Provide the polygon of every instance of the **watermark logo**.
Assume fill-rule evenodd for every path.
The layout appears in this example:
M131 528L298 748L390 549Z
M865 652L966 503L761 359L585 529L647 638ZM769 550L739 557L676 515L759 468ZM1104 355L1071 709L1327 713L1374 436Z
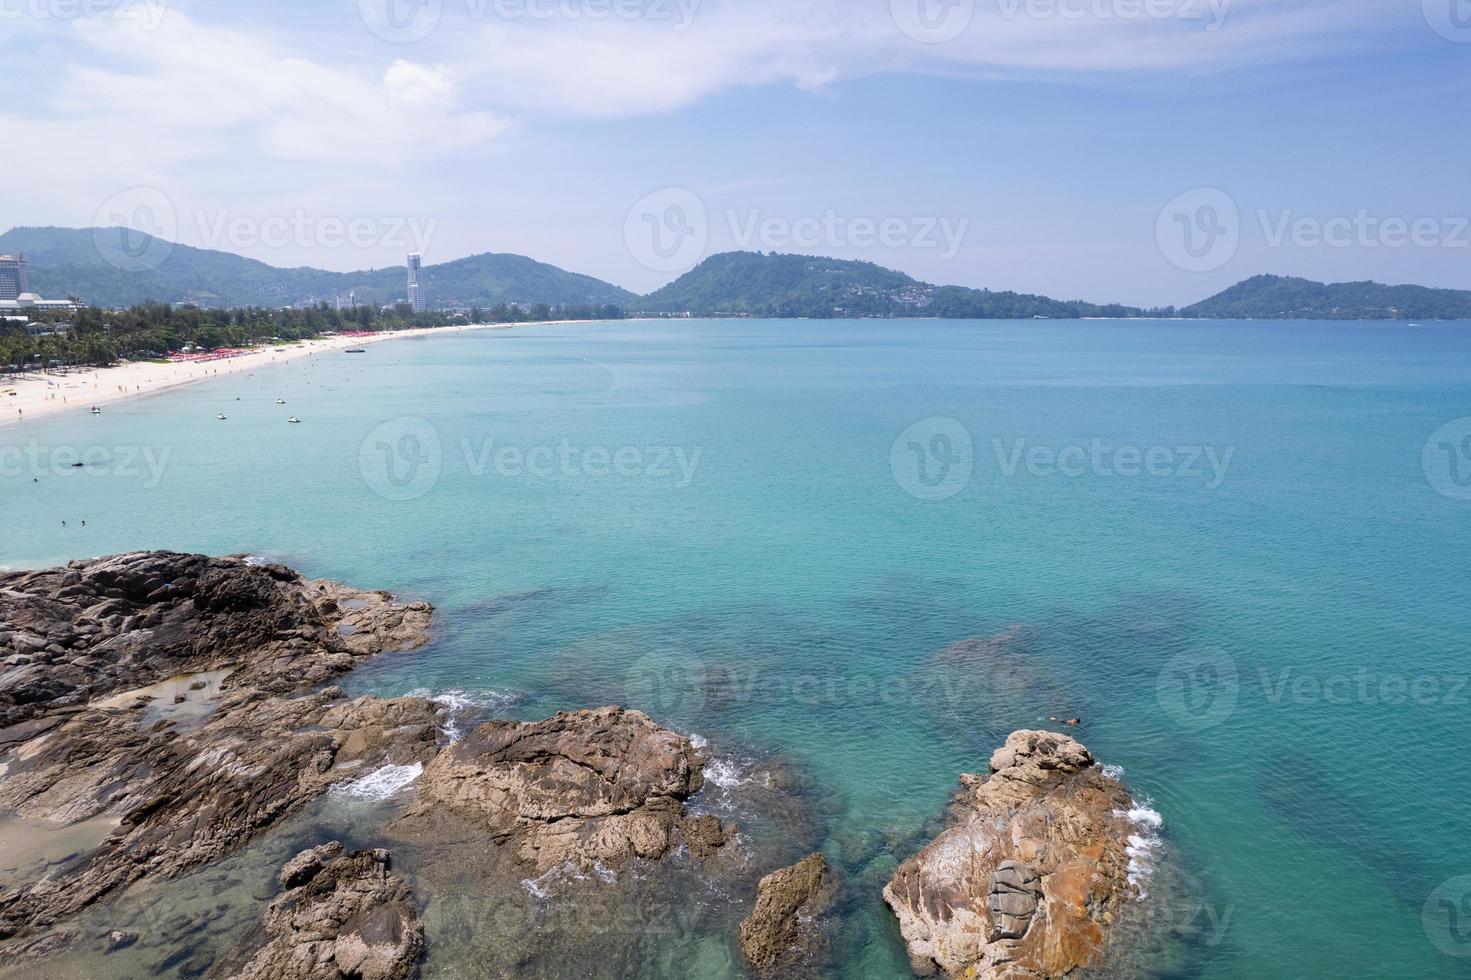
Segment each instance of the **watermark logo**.
M681 654L677 658L669 654L652 653L639 658L624 674L624 704L654 717L687 718L696 716L705 708L708 679L704 662L695 654Z
M1352 215L1341 215L1324 218L1296 214L1288 209L1274 214L1266 210L1257 210L1257 217L1263 237L1269 247L1278 248L1288 245L1299 248L1369 249L1434 248L1471 249L1470 218L1463 216L1446 218L1422 216L1411 219L1398 216L1379 216L1362 208Z
M143 32L155 32L162 24L168 9L168 0L0 0L0 21L39 20L72 21L110 19L135 22Z
M1157 677L1156 692L1157 700L1166 716L1180 727L1193 731L1201 731L1217 726L1230 718L1235 709L1240 689L1240 683L1236 663L1230 655L1218 649L1201 649L1178 654L1166 663Z
M1471 43L1471 0L1422 0L1422 10L1426 21L1432 29L1443 38L1458 43Z
M998 0L1002 18L1013 20L1023 17L1035 20L1049 20L1114 22L1161 21L1169 20L1204 22L1204 31L1213 33L1222 28L1232 0Z
M1018 438L1008 443L998 438L991 442L1001 476L1012 478L1023 472L1033 479L1102 477L1175 479L1200 482L1207 490L1216 490L1224 483L1236 451L1234 446L1219 448L1213 445L1145 446L1131 444L1111 445L1096 437L1088 443L1055 447Z
M372 34L385 42L399 44L413 43L424 39L432 33L438 25L443 13L443 0L358 0L360 17L363 23Z
M1422 450L1422 468L1428 482L1439 493L1449 498L1459 500L1471 500L1471 418L1461 418L1445 424L1428 438Z
M683 490L692 484L702 462L703 448L667 444L581 445L563 437L554 443L523 445L494 436L463 436L456 441L450 453L434 425L420 418L397 418L377 426L360 444L359 469L365 483L373 492L393 501L414 500L432 491L448 466L470 480L640 480L651 486Z
M438 224L438 218L423 220L414 216L392 216L374 217L359 215L346 218L334 215L320 215L298 208L288 214L266 215L233 215L228 211L211 212L199 209L194 212L193 219L198 238L206 247L218 250L313 248L392 249L407 253L427 253Z
M1223 268L1235 255L1240 243L1240 215L1234 200L1220 188L1197 188L1178 195L1160 211L1156 225L1156 241L1161 252L1175 267L1188 272L1208 272Z
M494 436L477 439L461 438L459 446L466 470L473 479L489 475L509 479L525 478L538 479L572 478L595 479L617 478L646 480L651 484L666 484L682 490L693 482L702 457L702 448L667 445L582 446L563 438L554 445L544 444L527 447L498 441Z
M975 15L975 0L890 0L890 10L893 21L904 34L920 43L935 44L945 43L960 37L969 27Z
M813 215L794 218L766 214L758 208L744 213L727 209L725 216L732 238L741 250L831 250L884 248L935 251L942 261L951 261L958 255L970 224L969 217L929 216L846 216L830 208L820 216Z
M670 25L673 31L683 33L691 29L702 0L460 0L454 6L457 15L474 22L599 22L618 20ZM389 43L406 44L424 40L439 27L445 13L444 0L358 0L361 21L373 35Z
M133 187L113 195L98 208L93 219L93 244L104 261L123 272L136 273L151 271L161 266L171 253L178 229L176 210L170 198L161 190L151 187Z
M672 187L661 189L647 195L634 204L625 217L624 236L629 253L648 270L664 273L682 272L693 267L704 257L709 238L709 221L707 209L699 195L689 189Z
M890 456L890 469L898 486L917 499L928 501L946 500L961 492L969 483L974 465L974 447L969 431L955 418L935 416L918 421L903 431L892 445Z
M1450 879L1433 890L1422 907L1422 926L1427 937L1442 954L1458 958L1471 958L1471 874Z
M396 418L383 423L373 429L359 446L359 471L367 486L376 494L392 501L407 501L420 498L429 493L437 483L442 470L443 457L441 441L437 430L426 420L419 418Z

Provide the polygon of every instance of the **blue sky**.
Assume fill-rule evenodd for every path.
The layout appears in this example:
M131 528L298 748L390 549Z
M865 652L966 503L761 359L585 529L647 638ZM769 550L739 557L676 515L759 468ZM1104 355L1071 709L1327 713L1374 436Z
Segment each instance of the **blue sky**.
M868 259L931 281L1139 304L1188 303L1255 272L1471 287L1471 0L344 0L240 4L139 0L0 0L4 73L14 94L0 116L9 152L0 193L0 225L125 223L194 245L223 248L276 264L348 269L395 264L416 247L430 264L481 251L517 252L640 290L655 288L704 255L740 246Z

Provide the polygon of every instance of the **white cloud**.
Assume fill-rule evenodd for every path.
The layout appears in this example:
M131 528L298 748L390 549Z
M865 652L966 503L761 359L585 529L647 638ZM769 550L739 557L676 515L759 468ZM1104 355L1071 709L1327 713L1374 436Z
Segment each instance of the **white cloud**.
M222 133L242 137L269 156L301 160L361 162L367 146L378 163L395 163L474 147L505 133L512 123L498 112L460 108L449 69L396 62L385 72L328 65L280 52L267 41L245 33L210 28L174 10L153 32L140 21L112 18L75 21L74 30L78 51L65 67L53 105L52 126L73 131L103 122L131 124L138 136L170 149L183 149L196 140L218 139Z
M886 72L1091 79L1122 74L1219 71L1262 62L1306 59L1367 43L1365 29L1394 15L1372 0L977 0L961 31L941 44L917 40L903 4L941 4L934 0L826 0L793 5L789 0L707 0L695 8L687 29L676 29L677 19L480 19L476 25L442 24L439 31L464 38L455 57L461 76L473 81L475 94L495 105L605 118L683 108L728 87L780 83L816 90L844 79ZM949 9L966 10L966 0Z
M399 59L392 63L385 74L384 81L390 103L395 106L413 108L427 108L452 106L455 100L456 88L452 72L445 66L430 67Z

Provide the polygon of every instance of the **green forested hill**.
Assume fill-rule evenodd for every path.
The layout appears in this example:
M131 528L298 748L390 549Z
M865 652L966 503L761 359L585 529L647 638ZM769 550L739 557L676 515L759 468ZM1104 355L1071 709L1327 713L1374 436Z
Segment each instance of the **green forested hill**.
M230 253L176 244L120 229L84 229L20 227L0 235L0 253L24 252L28 258L31 290L51 299L77 296L96 306L121 307L146 302L192 302L205 307L277 307L330 298L353 289L362 303L381 304L406 297L406 273L402 267L339 273L310 268L281 268ZM627 306L634 294L605 282L516 255L486 253L424 268L423 276L430 305L490 306L502 303Z
M1471 291L1440 289L1410 285L1391 286L1368 281L1332 284L1326 284L1300 278L1260 275L1243 281L1208 299L1179 311L1184 316L1207 318L1308 319L1471 319Z

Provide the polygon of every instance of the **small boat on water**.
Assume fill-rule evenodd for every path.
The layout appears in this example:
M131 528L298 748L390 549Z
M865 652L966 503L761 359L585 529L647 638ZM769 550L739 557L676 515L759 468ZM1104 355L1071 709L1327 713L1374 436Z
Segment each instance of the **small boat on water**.
M222 413L216 415L218 420L227 420L227 416Z
M94 406L90 409L90 414L94 415L98 415L102 414L100 407Z
M302 421L298 417L292 416L287 419L288 423L298 424Z
M275 404L282 405L286 404L285 400L283 399L277 399Z
M366 353L366 348L357 347L355 348L350 348L345 351L345 353L353 354L357 354Z

